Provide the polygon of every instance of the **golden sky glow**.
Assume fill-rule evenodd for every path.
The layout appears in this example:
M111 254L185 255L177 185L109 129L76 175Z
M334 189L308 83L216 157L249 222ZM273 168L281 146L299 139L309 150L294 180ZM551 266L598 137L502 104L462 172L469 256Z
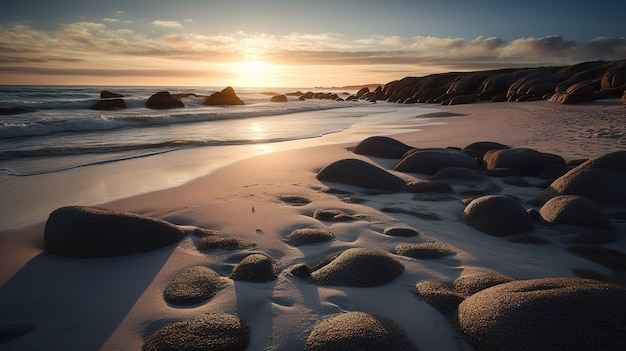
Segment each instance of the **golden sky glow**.
M575 24L580 12L559 7L542 11L535 9L532 25L518 18L526 18L519 12L512 13L506 5L476 6L472 3L442 0L417 6L411 1L399 1L383 6L368 0L340 2L316 1L315 6L285 1L256 2L235 0L220 2L185 1L179 5L159 0L154 0L149 8L134 2L111 0L105 5L60 0L32 6L22 2L10 2L8 11L0 12L0 84L159 85L294 87L334 86L384 83L407 76L420 76L441 72L573 64L585 61L626 59L626 42L624 30L607 25L618 9L590 9L585 11L603 11L597 17L603 21L585 26L559 21L567 17ZM442 2L453 3L456 11L444 11Z

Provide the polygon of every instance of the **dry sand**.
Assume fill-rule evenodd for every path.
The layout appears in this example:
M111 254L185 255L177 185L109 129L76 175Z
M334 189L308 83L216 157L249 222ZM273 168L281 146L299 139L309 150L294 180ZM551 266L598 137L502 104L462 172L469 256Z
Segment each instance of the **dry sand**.
M250 326L250 350L301 350L316 323L338 312L359 311L380 315L397 323L420 350L471 350L444 316L414 294L416 283L424 281L451 282L461 276L481 272L498 273L517 279L575 276L571 269L580 268L611 275L608 269L567 252L556 231L538 225L530 234L545 238L547 244L521 244L482 234L459 221L464 207L454 192L450 201L416 201L411 194L369 194L356 187L322 183L314 177L321 168L343 158L358 158L389 169L398 161L355 155L348 150L356 142L342 143L339 134L282 148L275 146L267 153L233 163L179 186L127 198L100 205L168 220L190 231L197 227L216 230L224 237L245 239L258 244L254 248L237 251L216 250L202 253L194 248L198 239L189 234L179 245L139 255L102 259L69 259L46 254L42 247L43 223L0 231L0 323L34 323L34 332L0 345L0 349L47 350L140 350L144 336L162 326L211 311L236 314ZM439 107L432 121L446 123L392 136L414 147L463 147L475 141L492 141L559 154L567 160L592 157L626 148L626 107L614 99L587 104L568 106L543 102L459 105ZM391 253L400 242L424 242L430 240L444 242L454 254L429 260L392 255L405 266L402 275L383 286L364 288L319 286L289 274L285 269L297 263L315 264L322 259L354 247L373 248ZM162 295L169 281L188 267L205 264L224 277L227 286L208 301L189 307L169 306ZM177 171L202 174L201 150L186 150L170 164L143 168L142 161L120 164L115 182L140 175L174 177ZM226 278L241 259L251 253L262 253L274 259L280 272L275 282L245 283ZM330 230L337 239L312 245L292 246L286 240L293 229L310 227ZM317 209L341 209L359 218L350 222L319 221L312 217ZM422 234L414 238L384 236L384 228L402 224L416 229ZM501 192L531 200L541 189L514 187L500 182ZM380 209L391 206L438 215L441 220L429 220L399 213L384 213ZM626 252L626 223L614 223L620 239L604 246ZM374 125L366 129L349 131L348 141L376 134ZM98 205L103 197L89 192L80 204ZM297 195L311 201L307 204L281 201L283 195ZM331 185L352 194L334 194L321 191ZM411 127L408 121L397 125L398 132ZM404 179L411 180L420 175L398 173ZM347 196L367 201L344 201ZM54 196L55 189L44 189Z

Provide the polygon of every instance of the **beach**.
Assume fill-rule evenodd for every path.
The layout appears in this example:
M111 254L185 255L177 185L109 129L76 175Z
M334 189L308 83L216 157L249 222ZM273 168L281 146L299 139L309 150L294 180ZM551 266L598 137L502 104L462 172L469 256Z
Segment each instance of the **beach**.
M205 161L206 148L199 147L15 181L6 187L19 210L0 234L0 324L28 326L28 333L0 344L0 349L49 350L140 350L150 335L167 325L196 318L206 313L224 313L239 317L249 328L247 350L303 350L319 322L342 313L363 312L393 321L418 350L475 350L460 333L450 314L434 306L415 287L427 282L451 284L459 278L482 274L505 276L513 280L576 277L586 273L623 283L623 271L583 258L569 250L571 229L537 222L518 241L483 233L460 220L466 207L466 188L477 185L467 180L445 179L452 191L430 196L401 191L381 191L316 178L321 170L339 160L357 159L379 167L409 183L431 179L431 175L393 170L399 160L351 152L360 140L379 135L376 123L384 124L387 136L414 148L463 148L475 142L492 142L561 156L566 162L597 157L626 149L626 107L616 98L574 105L564 105L543 101L512 103L481 102L469 105L435 106L415 114L416 126L406 117L393 124L378 121L315 138L275 143L239 145L221 159ZM170 222L186 233L180 242L147 252L115 257L68 258L44 250L44 230L49 209L74 205L93 206L129 212ZM402 265L402 272L382 284L364 287L320 283L313 268L321 261L351 249L375 249ZM165 287L188 267L207 266L219 275L221 288L211 297L187 306L164 300ZM513 185L494 175L487 178L498 187L480 196L498 194L516 198L524 208L539 211L541 205L532 202L546 189L537 175L522 175L528 186ZM231 277L243 259L253 254L264 254L272 263L276 278L262 282L240 281ZM602 210L608 217L613 238L597 246L626 254L626 220L612 214L625 212L623 206L602 206ZM192 233L196 230L215 231L210 234L255 244L231 249L198 250L202 238ZM434 258L419 258L398 254L398 244L440 243L446 253ZM308 227L333 233L331 240L295 246L290 237L293 231ZM411 237L387 235L384 230L393 227L411 228L420 234ZM321 210L341 210L347 221L316 217ZM306 264L312 271L311 280L296 273L295 266Z

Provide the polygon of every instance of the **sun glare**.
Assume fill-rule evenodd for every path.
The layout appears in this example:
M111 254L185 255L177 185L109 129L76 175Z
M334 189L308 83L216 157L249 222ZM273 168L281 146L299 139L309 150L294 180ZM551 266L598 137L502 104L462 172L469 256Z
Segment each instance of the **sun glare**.
M241 62L233 64L237 74L239 86L258 87L264 87L273 86L274 82L271 73L272 69L271 65L261 61L255 60Z

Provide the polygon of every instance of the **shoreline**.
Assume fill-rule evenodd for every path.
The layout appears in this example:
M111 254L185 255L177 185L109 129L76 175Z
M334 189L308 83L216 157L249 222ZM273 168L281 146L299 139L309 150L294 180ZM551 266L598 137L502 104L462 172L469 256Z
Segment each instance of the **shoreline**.
M144 254L104 259L66 259L42 251L43 222L0 232L0 310L0 322L33 322L37 327L30 335L10 343L33 350L42 345L74 346L86 349L140 349L146 335L164 325L210 312L225 312L240 316L250 327L250 350L273 348L277 350L301 349L315 324L331 314L359 311L380 315L396 322L420 350L472 350L443 315L415 295L415 283L430 281L450 283L460 277L478 273L496 273L519 279L575 276L572 269L584 269L609 275L612 270L567 252L557 230L538 226L529 233L544 239L545 244L521 244L480 233L459 221L463 208L455 191L447 201L421 201L406 193L372 194L352 186L336 186L346 195L323 191L330 185L315 178L319 170L337 160L355 158L389 169L398 161L354 154L349 149L359 141L378 134L375 124L349 131L353 142L338 134L298 143L297 148L275 146L178 185L90 205L123 210L166 220L190 232L195 228L215 230L226 237L253 241L257 246L241 251L197 251L196 238L189 234L179 244ZM404 121L395 125L393 138L414 147L463 147L477 141L492 141L561 155L568 161L626 149L626 125L622 120L626 106L608 101L570 107L542 102L499 104L492 103L438 107L432 121L446 123L413 129ZM374 289L315 285L289 274L286 268L299 263L311 264L350 248L374 248L391 253L399 242L423 242L433 240L446 244L454 254L443 258L424 260L393 255L404 267L404 273L389 283ZM164 286L183 269L198 265L208 266L225 279L225 287L212 298L200 304L180 309L163 301ZM226 278L245 254L260 253L270 256L281 269L277 279L270 283L245 283ZM292 247L286 238L293 229L310 227L328 229L337 235L332 242ZM359 216L354 222L325 222L312 218L315 210L337 208ZM386 205L437 214L441 220L434 221L381 211ZM394 238L382 234L385 228L396 225L411 226L421 233L415 238ZM529 200L540 190L533 187L514 187L498 181L503 193ZM626 223L616 222L619 239L603 246L626 252ZM198 171L200 148L178 159L180 166ZM281 201L283 195L297 195L310 201L302 205ZM133 175L138 169L136 161L117 165ZM420 175L392 172L405 180L421 179Z

